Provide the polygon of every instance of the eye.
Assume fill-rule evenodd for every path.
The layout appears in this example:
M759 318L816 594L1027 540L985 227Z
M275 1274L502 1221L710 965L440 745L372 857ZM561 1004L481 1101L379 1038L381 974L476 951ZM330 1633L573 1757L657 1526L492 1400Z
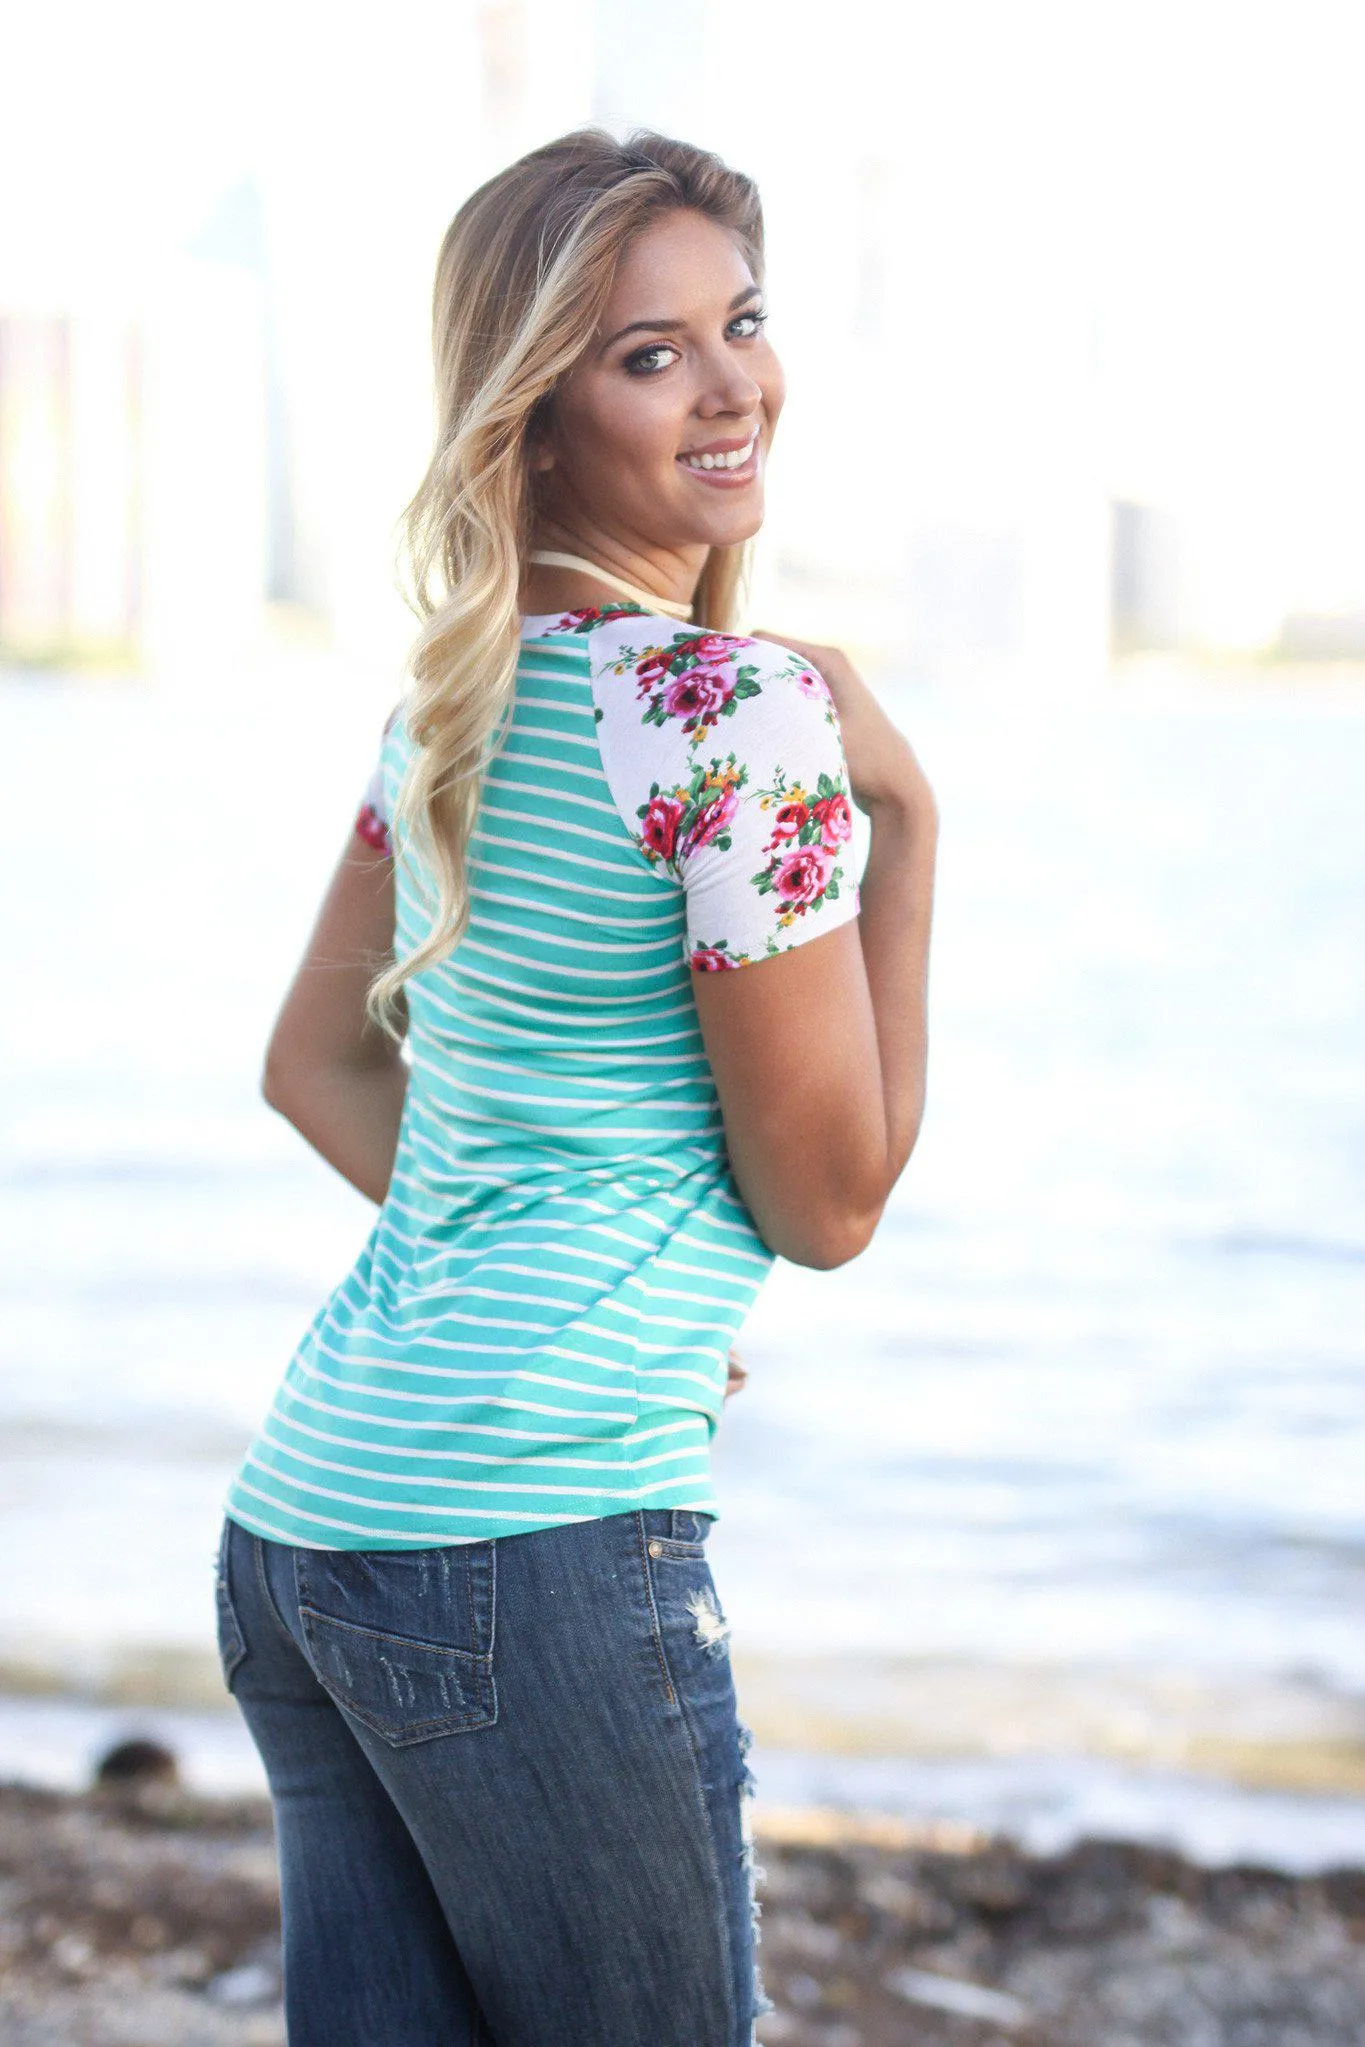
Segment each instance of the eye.
M750 309L739 314L730 324L728 331L734 334L736 329L746 328L745 332L740 333L735 337L742 339L755 338L761 331L768 318L767 312L759 309Z
M630 354L624 361L625 370L634 375L652 375L667 367L667 360L657 360L678 352L669 344L660 342L646 346Z

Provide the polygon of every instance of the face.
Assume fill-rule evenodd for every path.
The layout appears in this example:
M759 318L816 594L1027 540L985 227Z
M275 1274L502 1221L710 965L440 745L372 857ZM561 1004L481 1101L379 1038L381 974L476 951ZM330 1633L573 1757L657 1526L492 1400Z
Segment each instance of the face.
M667 213L637 236L623 255L593 344L556 392L549 432L533 453L545 514L562 531L606 536L638 554L682 556L748 539L762 524L765 459L785 393L782 372L763 326L763 298L740 247L729 232L694 211Z

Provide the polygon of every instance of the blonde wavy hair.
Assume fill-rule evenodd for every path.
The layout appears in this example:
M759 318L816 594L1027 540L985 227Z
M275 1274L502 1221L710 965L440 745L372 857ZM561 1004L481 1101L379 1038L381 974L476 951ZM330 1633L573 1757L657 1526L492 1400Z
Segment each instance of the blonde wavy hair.
M530 152L476 190L455 215L441 245L432 299L437 428L432 462L401 520L409 602L422 623L409 657L405 718L415 744L395 810L396 839L412 842L433 882L431 927L414 950L380 971L368 994L371 1014L396 1034L406 981L450 955L468 925L467 855L488 764L500 751L510 722L520 641L520 585L537 513L527 438L552 412L556 388L593 342L621 255L632 238L664 212L690 208L734 233L759 283L763 274L763 223L757 187L710 152L644 130L621 143L605 131L586 127ZM715 631L733 630L748 568L748 544L711 549L694 597L693 619Z

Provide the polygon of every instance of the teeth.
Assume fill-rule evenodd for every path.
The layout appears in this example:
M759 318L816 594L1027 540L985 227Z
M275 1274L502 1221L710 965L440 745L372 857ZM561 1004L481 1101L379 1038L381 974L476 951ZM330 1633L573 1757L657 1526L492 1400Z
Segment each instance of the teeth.
M758 437L756 428L749 441L744 447L721 454L702 454L698 456L686 456L682 458L685 466L707 470L718 469L734 470L745 465L752 457Z

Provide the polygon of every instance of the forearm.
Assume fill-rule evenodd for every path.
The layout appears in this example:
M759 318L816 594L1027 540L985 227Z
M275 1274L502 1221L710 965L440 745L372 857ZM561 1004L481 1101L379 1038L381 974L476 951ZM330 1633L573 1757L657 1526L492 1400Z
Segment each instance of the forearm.
M912 800L890 796L871 806L871 848L861 882L859 927L866 975L874 1014L884 1112L885 1152L883 1203L903 1171L917 1140L925 1106L928 1035L928 963L939 821L931 799L921 789Z
M358 1066L314 1066L302 1070L267 1073L265 1099L348 1181L377 1204L384 1200L391 1178L408 1077L408 1067L396 1051L390 1060Z

